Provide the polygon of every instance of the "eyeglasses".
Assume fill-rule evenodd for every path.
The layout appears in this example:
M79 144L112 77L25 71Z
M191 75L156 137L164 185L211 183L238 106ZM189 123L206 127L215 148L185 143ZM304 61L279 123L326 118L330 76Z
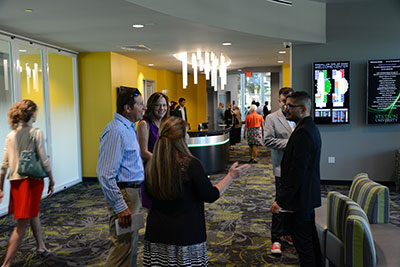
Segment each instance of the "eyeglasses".
M305 105L298 105L286 104L283 106L286 110L287 109L298 107L302 107Z
M140 92L136 87L134 91L132 94L131 96L130 94L131 99L132 97L136 97L142 94Z

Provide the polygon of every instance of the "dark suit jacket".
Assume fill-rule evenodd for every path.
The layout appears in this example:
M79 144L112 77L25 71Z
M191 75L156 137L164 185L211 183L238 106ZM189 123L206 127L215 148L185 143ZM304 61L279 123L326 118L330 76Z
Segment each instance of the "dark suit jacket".
M175 110L175 116L177 116L183 119L187 122L188 121L187 118L187 111L185 106L183 107L184 109L185 114L185 118L182 117L182 113L181 111L182 107L179 105L178 105Z
M321 206L320 179L320 165L321 143L320 133L317 127L311 117L307 117L299 122L289 139L285 150L281 164L281 192L280 197L276 199L278 204L282 209L300 212L306 212L311 211L315 208Z

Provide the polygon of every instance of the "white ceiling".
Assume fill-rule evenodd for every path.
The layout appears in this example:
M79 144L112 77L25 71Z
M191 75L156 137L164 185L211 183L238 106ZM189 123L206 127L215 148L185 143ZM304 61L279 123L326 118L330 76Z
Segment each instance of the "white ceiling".
M215 3L229 3L233 5L224 5L221 10L208 10L209 0L162 0L171 5L167 8L159 4L159 0L67 0L0 0L0 30L16 34L79 52L114 51L133 57L142 65L153 63L155 68L180 72L180 64L172 55L181 51L211 50L228 55L233 60L229 70L248 67L264 67L279 66L277 60L282 60L286 63L290 62L290 49L284 49L283 42L288 41L298 44L314 42L324 42L325 32L320 33L308 26L301 26L315 24L304 6L298 6L298 3L304 3L307 8L316 6L320 10L325 10L325 2L333 2L333 0L295 0L292 11L299 13L299 17L290 22L290 18L277 14L278 11L287 14L288 10L264 0L214 0ZM197 16L186 17L179 8L175 9L173 5L181 1L181 6L189 3L202 13ZM124 52L119 46L146 45L151 51ZM131 24L145 24L144 29L134 29ZM255 5L265 5L265 10L253 10ZM325 14L313 15L321 21L325 18ZM221 46L222 42L231 42L233 46ZM241 7L244 2L248 6L248 10ZM286 54L277 54L281 50L287 50ZM238 11L243 11L243 16L238 16ZM30 14L25 9L34 9ZM325 28L324 21L319 28Z

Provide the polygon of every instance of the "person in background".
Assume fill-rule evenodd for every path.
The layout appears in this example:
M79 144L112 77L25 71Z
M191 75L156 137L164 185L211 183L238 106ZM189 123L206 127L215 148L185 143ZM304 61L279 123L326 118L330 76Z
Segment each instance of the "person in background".
M175 116L179 117L186 121L186 122L188 121L187 116L187 111L185 106L186 102L185 98L180 98L178 102L179 102L179 105L176 107L175 112Z
M138 140L140 147L141 155L144 165L145 165L151 157L155 143L158 138L158 133L160 126L162 120L168 116L168 97L164 94L160 92L152 93L147 102L147 109L144 114L143 119L139 123L137 129L137 134ZM151 208L151 201L146 196L144 192L144 184L141 185L141 190L142 206L149 209Z
M105 265L106 267L127 266L136 266L137 256L137 251L138 231L130 232L117 236L115 222L117 218L120 228L128 228L131 224L131 215L139 212L140 205L139 190L141 184L144 180L144 169L140 153L140 149L135 130L136 122L142 119L143 113L146 109L140 91L136 88L125 88L118 93L117 100L117 111L114 115L114 119L106 126L100 138L98 162L97 163L97 174L100 186L108 203L110 240L110 251Z
M174 101L171 101L170 104L169 115L171 116L175 116L176 114L175 115L176 111L176 107L178 103Z
M221 126L222 125L224 124L224 103L220 102L219 105L216 110L216 129L222 129Z
M320 246L317 232L315 224L315 208L321 206L320 175L321 138L319 130L311 117L311 98L309 94L305 92L295 92L287 96L285 107L286 119L296 122L296 127L288 140L281 164L281 194L277 198L270 208L271 212L276 213L281 211L281 208L287 212L287 219L289 231L292 235L294 245L299 256L301 267L319 267L323 265Z
M241 141L241 137L242 119L240 109L235 105L233 105L234 123L234 133L235 143L240 143Z
M140 147L142 160L145 164L151 157L155 142L158 138L158 131L162 120L168 116L168 97L164 94L160 92L152 93L147 102L147 109L144 114L143 119L139 123L137 127L137 134L138 140Z
M227 103L226 108L224 112L224 121L226 125L226 128L231 127L233 124L233 112L231 108L231 104L229 103Z
M249 162L252 163L257 163L258 147L258 146L262 146L263 137L264 133L263 128L263 122L264 120L262 116L256 113L256 109L257 109L256 105L252 105L250 108L250 114L245 118L244 137L246 140L246 133L247 135L247 139L249 147L250 154L250 158Z
M268 110L268 106L269 102L267 101L265 101L265 104L263 108L263 116L265 121L266 116L270 114L271 113L269 109Z
M222 196L234 179L238 178L250 168L248 164L238 167L238 161L232 165L228 173L216 186L212 185L203 168L201 162L190 153L187 144L187 123L178 117L170 117L163 121L160 128L159 137L155 145L152 157L146 167L146 190L153 201L153 205L147 218L144 246L143 266L208 266L206 243L206 229L204 211L204 202L212 203Z
M0 192L0 204L4 196L4 180L9 168L8 178L11 186L10 193L9 214L14 214L14 220L17 220L17 224L11 235L6 255L2 267L11 266L12 261L18 250L27 228L29 224L36 242L36 253L41 256L48 256L50 253L44 243L39 215L40 209L40 202L44 185L44 179L19 175L18 170L20 152L28 149L32 146L35 148L39 161L49 178L49 184L47 192L47 198L53 194L54 190L54 181L51 169L50 161L45 150L45 142L43 132L39 129L34 129L32 126L36 120L38 111L37 105L31 100L26 99L18 102L11 107L8 113L9 121L12 131L7 135L6 139L3 159L1 165Z
M264 145L271 150L271 155L273 171L275 178L276 199L281 195L281 162L287 142L295 127L295 123L286 119L284 111L283 112L286 101L286 97L295 91L289 87L285 87L279 90L279 100L280 109L267 116L264 123ZM281 240L286 242L290 245L294 245L288 231L284 218L285 214L283 213L273 213L272 216L271 237L272 245L271 252L275 254L281 254Z
M257 107L257 111L256 109L257 114L261 115L262 117L263 115L263 109L260 105L260 102L257 101L255 104Z

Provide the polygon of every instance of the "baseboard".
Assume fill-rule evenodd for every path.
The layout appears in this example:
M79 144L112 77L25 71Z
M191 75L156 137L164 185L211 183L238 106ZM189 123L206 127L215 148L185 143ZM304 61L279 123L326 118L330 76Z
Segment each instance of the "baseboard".
M96 177L83 177L82 180L84 182L91 182L98 183L98 178Z

